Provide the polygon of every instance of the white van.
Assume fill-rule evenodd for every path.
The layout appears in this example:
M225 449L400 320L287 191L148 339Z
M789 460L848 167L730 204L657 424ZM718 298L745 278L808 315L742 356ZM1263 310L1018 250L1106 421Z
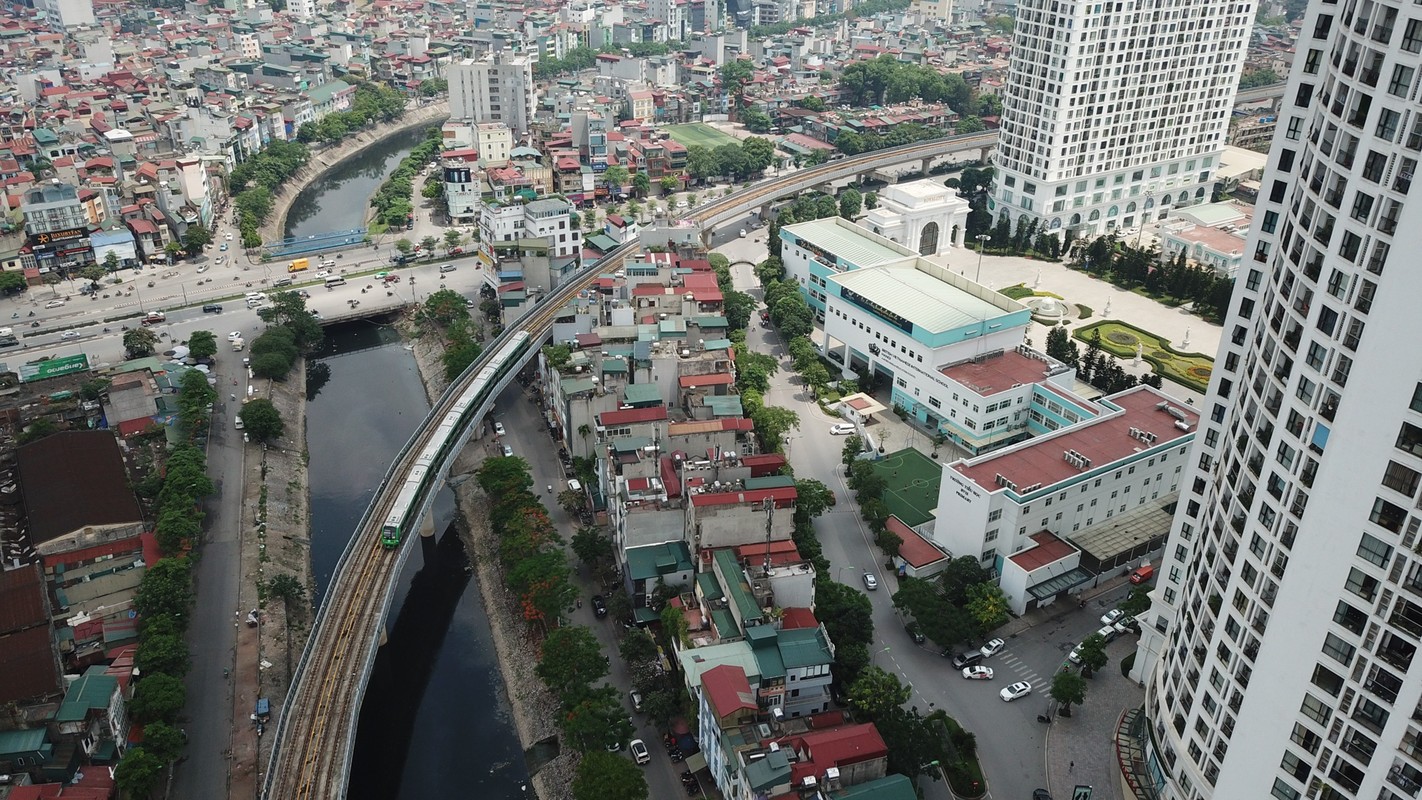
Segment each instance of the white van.
M244 426L242 419L240 415L234 417L234 426L236 430L242 430Z
M332 288L345 285L346 282L343 276L330 276L325 279L325 286L328 288Z
M457 269L456 265L449 263L440 266L438 271L442 274L452 272Z
M328 259L319 262L319 268L332 268L336 267L336 261Z

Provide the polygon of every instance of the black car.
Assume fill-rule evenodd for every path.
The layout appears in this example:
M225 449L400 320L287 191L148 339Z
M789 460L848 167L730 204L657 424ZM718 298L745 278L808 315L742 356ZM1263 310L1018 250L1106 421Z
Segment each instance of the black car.
M607 616L608 610L604 598L600 595L594 595L591 599L594 611L596 617L601 618Z
M1033 800L1052 800L1051 796L1047 790L1039 788L1033 791Z
M207 304L202 307L202 311L205 313L220 313L222 310L222 306L218 304Z
M905 627L906 630L916 644L920 644L924 643L926 638L919 628L916 622L910 622Z

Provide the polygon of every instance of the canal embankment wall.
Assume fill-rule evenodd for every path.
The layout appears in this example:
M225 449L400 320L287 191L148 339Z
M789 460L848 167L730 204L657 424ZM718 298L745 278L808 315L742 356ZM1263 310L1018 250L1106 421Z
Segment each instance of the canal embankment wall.
M385 139L410 130L443 123L450 116L448 100L441 100L408 111L398 120L356 132L336 145L313 151L310 161L293 175L273 196L272 213L260 231L263 241L272 242L285 238L286 219L294 202L303 190L322 177L331 169L360 155L364 149ZM369 203L369 198L362 198L360 202Z

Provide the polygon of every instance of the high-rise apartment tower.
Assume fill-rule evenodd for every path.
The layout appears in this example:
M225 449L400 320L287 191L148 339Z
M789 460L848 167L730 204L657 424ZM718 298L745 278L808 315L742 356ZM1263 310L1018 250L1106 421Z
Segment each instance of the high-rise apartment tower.
M1422 347L1418 347L1422 269L1412 260L1422 248L1422 206L1408 198L1422 148L1422 106L1417 99L1422 49L1422 7L1400 0L1314 0L1301 29L1249 240L1186 477L1134 667L1146 684L1143 782L1159 785L1161 798L1394 800L1418 797L1422 786L1422 543L1418 490L1422 480Z
M1236 88L1255 8L1254 0L1124 0L1019 0L997 149L991 206L994 221L1007 214L1015 229L1019 215L1038 220L1042 230L1061 235L1069 229L1084 237L1163 218L1170 208L1206 201L1226 138Z
M450 66L448 77L451 115L456 120L476 123L503 123L517 136L528 132L536 110L535 87L532 72L532 61L525 55L499 51L480 59L465 59Z

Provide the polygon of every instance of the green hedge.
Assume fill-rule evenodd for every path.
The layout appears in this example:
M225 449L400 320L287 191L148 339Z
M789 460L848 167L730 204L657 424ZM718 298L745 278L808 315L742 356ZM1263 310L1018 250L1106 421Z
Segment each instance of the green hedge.
M1204 394L1207 389L1214 361L1203 354L1182 352L1175 349L1165 340L1155 334L1118 320L1105 320L1076 329L1072 335L1085 343L1090 343L1093 331L1101 331L1100 343L1103 350L1123 359L1134 359L1136 355L1135 341L1143 346L1141 357L1151 365L1159 376ZM1111 339L1112 333L1132 338L1132 343L1118 342Z

